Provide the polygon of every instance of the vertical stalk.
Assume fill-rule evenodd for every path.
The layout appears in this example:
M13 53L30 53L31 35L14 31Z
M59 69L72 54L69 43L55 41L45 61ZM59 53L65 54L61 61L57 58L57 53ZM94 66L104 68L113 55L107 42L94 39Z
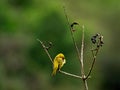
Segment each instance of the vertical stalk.
M86 75L85 77L84 69L84 65L83 58L84 60L83 56L84 58L84 52L83 54L84 50L84 24L82 27L82 38L81 51L81 60L80 58L81 65L81 69L82 79L84 84L85 90L88 90L87 79L85 79Z
M81 65L81 72L83 79L84 77L84 64L83 59L84 53L83 55L84 49L84 26L82 26L82 38L81 51L81 60L80 58Z
M88 90L87 80L85 79L83 79L83 83L84 83L85 90Z
M75 45L76 52L78 56L79 60L81 59L79 49L77 46L76 42L75 41L73 32L69 22L69 18L68 18L64 5L63 7L64 11L66 19L67 19L67 21L71 35L73 41L74 47ZM80 63L81 65L81 62Z

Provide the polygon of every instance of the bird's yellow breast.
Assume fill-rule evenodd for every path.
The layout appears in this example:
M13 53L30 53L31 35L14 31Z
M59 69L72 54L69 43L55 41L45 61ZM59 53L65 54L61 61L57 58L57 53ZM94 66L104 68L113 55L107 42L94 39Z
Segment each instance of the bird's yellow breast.
M56 74L56 71L62 68L66 61L65 60L65 56L61 53L59 54L55 57L55 58L53 62L53 76L54 74L55 72Z

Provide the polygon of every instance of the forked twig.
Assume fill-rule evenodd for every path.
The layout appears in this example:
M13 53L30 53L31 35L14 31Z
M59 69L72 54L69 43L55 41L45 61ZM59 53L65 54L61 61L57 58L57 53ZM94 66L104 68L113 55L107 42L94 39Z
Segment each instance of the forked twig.
M75 43L74 32L75 31L77 30L74 30L73 26L76 25L77 25L79 24L75 22L70 25L69 20L69 19L65 10L65 7L63 6L65 17L66 17L70 32L71 32L71 35L73 42L74 45L79 59L79 61L81 65L81 70L80 68L81 74L81 76L80 76L73 74L60 70L58 70L59 72L65 75L66 75L77 78L84 80L83 81L84 86L85 90L88 90L87 79L89 78L94 66L98 52L100 48L104 44L103 41L103 36L99 34L97 34L91 38L93 44L97 44L97 48L94 50L92 50L92 52L93 60L91 65L90 70L89 70L87 75L85 75L84 68L84 59L83 61L84 57L83 59L84 55L84 24L82 27L82 41L81 48L81 52L80 52L78 47L77 46L76 41ZM49 47L48 49L45 44L41 41L38 39L36 40L39 41L47 55L52 63L53 65L53 60L51 56L50 55L49 50L48 52ZM97 39L98 37L98 43L97 41L96 37ZM95 54L94 52L95 50Z
M69 22L69 18L68 17L64 6L63 6L65 17L66 17L69 28L73 42L74 45L76 49L76 52L80 61L81 57L80 56L79 48L78 48L74 38L74 34L73 33L72 28Z
M68 23L71 34L72 39L77 52L77 53L79 60L79 61L81 65L81 72L82 78L85 88L85 90L88 90L88 87L87 82L85 78L86 77L84 73L84 69L83 56L84 42L84 26L83 24L82 31L83 29L82 38L81 51L81 53L80 53L74 38L73 30L71 29L74 29L70 27L70 25L68 17L65 10L65 7L63 5L65 15Z
M38 39L36 40L39 41L47 55L52 63L53 65L53 60L50 55L47 48L46 47L43 42ZM72 77L79 78L81 79L83 77L73 74L60 70L58 71L61 73Z
M38 39L36 40L39 41L45 51L49 58L53 65L53 60L48 51L46 48L46 47L43 42Z
M90 75L93 69L96 59L98 52L100 48L100 46L101 48L104 43L103 40L103 36L97 33L96 35L92 37L92 43L97 45L96 49L92 50L93 61L91 65L90 69L85 79L87 79ZM96 40L98 37L98 43ZM95 50L95 55L94 53Z
M90 75L93 69L96 59L99 49L100 48L98 48L94 56L93 57L93 61L89 71L85 79L87 79ZM93 54L93 49L92 52Z

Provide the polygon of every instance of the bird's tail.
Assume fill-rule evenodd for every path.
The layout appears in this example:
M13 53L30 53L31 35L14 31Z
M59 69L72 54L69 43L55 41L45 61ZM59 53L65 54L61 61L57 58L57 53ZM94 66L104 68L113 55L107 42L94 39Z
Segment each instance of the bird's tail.
M52 76L56 75L57 69L53 69Z

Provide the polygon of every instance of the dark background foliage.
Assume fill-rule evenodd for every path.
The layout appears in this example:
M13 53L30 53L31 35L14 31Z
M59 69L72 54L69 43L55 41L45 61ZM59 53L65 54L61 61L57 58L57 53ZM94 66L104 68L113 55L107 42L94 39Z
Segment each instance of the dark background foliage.
M0 90L80 90L83 86L81 80L63 75L59 73L54 77L51 76L52 69L52 65L49 59L40 44L36 39L38 38L43 41L50 41L53 43L53 47L50 49L50 53L53 58L60 52L64 53L66 57L67 62L62 69L69 72L76 74L80 74L80 67L79 63L74 46L72 41L67 23L62 5L64 4L66 8L66 11L71 23L74 21L80 22L80 25L85 25L85 51L84 55L85 63L85 68L86 74L89 69L91 61L91 51L90 53L91 46L90 37L98 32L104 36L104 40L105 44L100 51L94 68L92 74L91 73L92 78L88 80L88 85L91 90L120 90L120 63L120 52L119 48L120 44L119 36L120 30L119 32L120 26L120 0L91 0L93 1L85 0L66 0L62 1L56 0L49 0L51 1L45 0L0 0ZM77 43L80 49L81 39L81 26L76 27L77 31L75 33L75 38Z

